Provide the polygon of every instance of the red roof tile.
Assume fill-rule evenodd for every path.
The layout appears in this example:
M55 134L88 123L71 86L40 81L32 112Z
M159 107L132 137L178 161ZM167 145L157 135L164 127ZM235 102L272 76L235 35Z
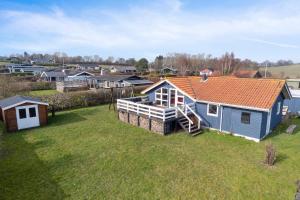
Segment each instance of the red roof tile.
M283 88L285 84L285 80L267 79L256 79L242 78L228 77L222 76L224 77L209 77L207 81L202 81L200 77L181 77L167 78L167 80L187 94L193 98L202 101L212 102L224 104L240 106L253 108L270 109L273 105Z

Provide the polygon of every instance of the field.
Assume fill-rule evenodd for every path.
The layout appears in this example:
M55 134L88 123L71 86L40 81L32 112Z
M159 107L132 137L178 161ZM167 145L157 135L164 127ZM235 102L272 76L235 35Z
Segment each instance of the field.
M294 65L286 66L274 67L270 67L269 66L268 71L271 72L273 76L274 75L278 77L281 77L281 75L284 75L284 77L295 78L300 78L300 64L296 64ZM260 68L260 71L264 73L265 68Z
M29 94L30 96L34 96L38 97L50 95L56 94L59 92L56 90L38 90L34 91L30 91Z
M292 135L288 135L283 132L285 125L281 125L275 133L261 143L257 143L233 136L218 134L212 131L207 131L196 137L191 137L184 133L173 134L168 136L161 136L133 126L118 121L115 113L108 110L109 106L105 105L57 113L55 118L49 117L49 126L24 131L14 134L6 134L0 137L0 199L124 199L271 199L293 199L296 187L294 182L300 178L300 131ZM271 141L276 147L278 152L278 159L274 167L268 167L263 164L265 145ZM300 125L300 119L294 119L294 123Z

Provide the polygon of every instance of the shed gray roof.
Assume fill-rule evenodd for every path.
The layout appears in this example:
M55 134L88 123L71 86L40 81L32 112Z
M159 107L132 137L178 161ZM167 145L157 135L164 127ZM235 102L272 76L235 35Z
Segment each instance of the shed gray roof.
M38 104L48 104L44 102L43 102L38 98L23 96L21 96L17 95L17 96L10 97L2 100L0 100L0 106L2 109L13 106L14 105L24 102L28 101L35 102Z

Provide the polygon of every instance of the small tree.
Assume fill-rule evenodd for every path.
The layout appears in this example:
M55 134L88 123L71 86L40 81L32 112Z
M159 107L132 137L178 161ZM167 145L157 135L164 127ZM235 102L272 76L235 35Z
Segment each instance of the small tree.
M275 164L276 158L276 150L272 143L270 143L266 145L266 151L265 164L270 165L268 166L273 166Z

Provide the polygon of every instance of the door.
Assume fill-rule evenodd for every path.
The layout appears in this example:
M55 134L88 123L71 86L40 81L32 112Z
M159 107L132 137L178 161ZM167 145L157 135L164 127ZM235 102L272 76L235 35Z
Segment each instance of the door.
M176 90L174 89L170 89L169 92L170 92L169 97L169 107L175 107L176 105Z
M16 107L16 113L18 128L19 130L33 127L36 127L40 125L38 113L38 106L36 105L32 105L28 106L22 106Z

